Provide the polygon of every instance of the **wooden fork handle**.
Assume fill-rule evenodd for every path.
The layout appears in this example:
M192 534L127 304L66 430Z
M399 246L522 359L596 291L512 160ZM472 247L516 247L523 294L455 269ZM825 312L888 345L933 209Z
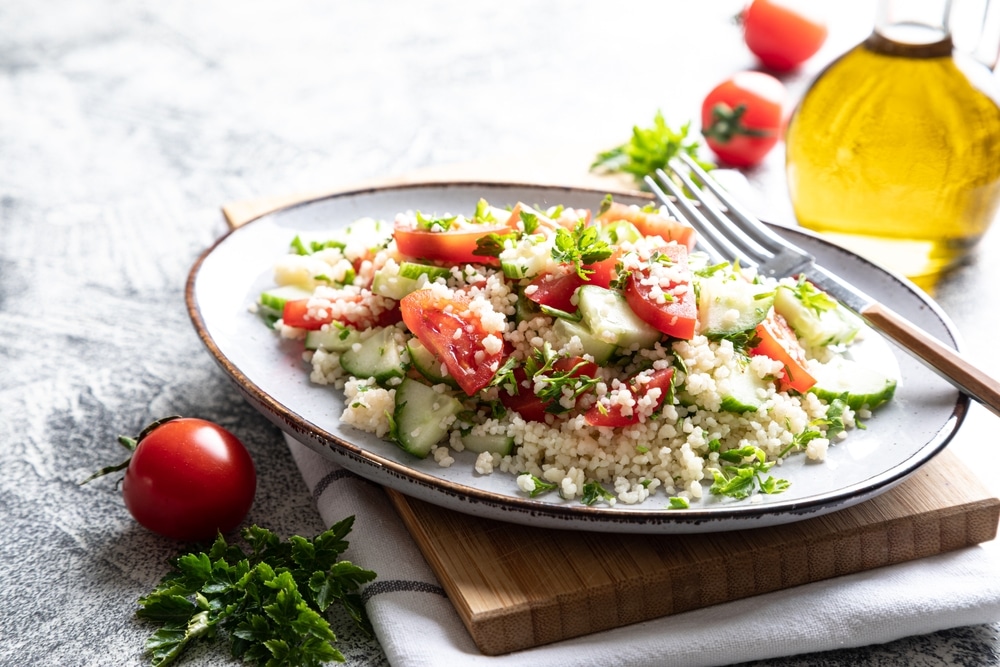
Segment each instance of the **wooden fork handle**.
M976 367L965 357L882 304L871 303L859 312L869 324L911 352L917 358L962 391L981 403L998 416L1000 416L1000 383Z

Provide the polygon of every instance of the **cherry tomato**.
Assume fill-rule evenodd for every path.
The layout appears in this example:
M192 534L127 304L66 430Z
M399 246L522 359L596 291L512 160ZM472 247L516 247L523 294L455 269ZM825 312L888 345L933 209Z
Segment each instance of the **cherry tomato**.
M648 268L632 271L626 280L624 293L629 306L637 316L651 326L671 337L687 340L693 337L697 318L696 296L691 285L691 276L687 259L688 255L685 247L680 245L669 245L661 248L659 252L669 258L671 278L669 284L659 290L670 296L663 301L654 293L654 286L647 283L653 269Z
M742 18L745 44L765 66L773 70L784 72L793 70L811 57L821 48L827 37L828 29L823 21L806 13L807 6L804 1L794 5L782 0L752 0L744 12Z
M695 246L696 236L694 228L685 223L655 212L644 210L636 206L631 206L618 202L613 202L598 216L599 220L610 223L619 220L624 220L632 223L645 236L659 236L667 242L675 241L691 250Z
M405 324L427 349L434 353L437 360L444 364L449 373L468 395L473 395L489 383L504 360L505 352L502 347L496 351L488 351L485 346L486 332L480 319L467 310L468 299L463 300L459 294L455 299L445 298L428 289L421 289L406 295L400 302L400 311Z
M122 488L124 503L136 521L149 530L170 538L186 541L205 541L214 539L219 532L227 533L237 528L247 515L254 499L256 488L256 476L254 464L244 445L231 433L217 424L202 419L174 417L155 422L145 429L136 440L121 438L134 444L134 450L126 468Z
M634 411L628 415L623 414L619 406L608 406L602 403L598 403L588 409L584 416L587 423L596 426L621 427L639 422L639 415ZM654 371L650 374L647 382L639 383L633 377L629 382L629 388L636 400L645 396L651 389L659 389L660 393L656 401L655 409L659 409L669 394L674 371L673 367Z
M784 367L784 374L776 380L778 389L783 391L790 388L804 394L817 382L807 369L808 365L805 353L795 334L785 319L771 308L767 318L758 325L755 333L760 340L759 344L751 351L752 355L764 355L782 363Z
M767 155L780 139L784 126L788 97L785 87L777 78L761 72L746 71L737 73L716 86L705 98L702 105L702 132L709 147L723 162L735 167L744 167L756 165Z

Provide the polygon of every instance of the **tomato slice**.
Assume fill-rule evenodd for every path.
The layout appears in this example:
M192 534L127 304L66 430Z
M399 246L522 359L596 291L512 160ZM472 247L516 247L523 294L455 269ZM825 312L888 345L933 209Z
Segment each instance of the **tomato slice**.
M455 264L497 264L497 258L474 255L477 244L477 240L491 233L505 233L509 231L509 227L498 225L480 225L476 228L433 232L396 225L393 235L399 252L406 257Z
M675 241L691 250L695 247L696 235L694 228L687 224L656 212L645 211L638 207L626 205L619 202L611 202L607 209L598 216L599 221L612 222L619 220L624 220L632 223L644 236L659 236L668 242Z
M571 299L578 288L587 282L571 269L568 269L564 272L542 274L533 279L524 293L529 300L541 305L571 313L577 311L577 306L572 303Z
M587 423L596 426L621 427L639 422L639 415L635 411L627 415L623 414L620 406L609 406L599 403L588 409L584 416ZM654 370L650 375L648 382L638 383L634 377L629 381L630 389L636 400L643 397L652 389L659 389L660 393L656 401L655 409L659 409L669 394L674 371L672 368Z
M669 245L659 249L660 253L670 259L670 276L668 285L659 287L648 283L655 270L649 267L632 271L626 279L624 293L628 304L636 315L651 326L671 337L686 340L693 338L697 316L697 307L695 294L691 282L691 274L688 262L687 248L680 245Z
M527 377L523 367L518 367L512 372L517 383L517 394L511 394L504 390L499 391L499 399L505 407L518 413L526 421L544 422L553 401L546 401L536 395L530 387L525 387L523 383ZM576 377L585 376L596 377L598 370L597 364L588 361L580 357L559 358L553 365L554 370L564 372L573 371L572 375Z
M282 318L285 325L310 330L317 330L321 329L323 325L328 324L333 320L332 314L321 318L310 316L308 307L309 299L287 300L283 307Z
M781 392L790 388L805 394L817 381L807 370L808 366L805 353L794 332L783 317L772 309L767 318L758 325L755 332L761 343L751 350L751 355L764 355L782 363L784 367L784 375L776 380L778 388Z
M422 289L409 294L400 301L400 311L404 322L409 329L420 341L444 365L463 391L470 396L487 386L504 360L505 352L501 343L497 352L487 350L485 341L489 335L478 318L467 310L468 299L463 299L460 293L454 299L443 297L428 289Z

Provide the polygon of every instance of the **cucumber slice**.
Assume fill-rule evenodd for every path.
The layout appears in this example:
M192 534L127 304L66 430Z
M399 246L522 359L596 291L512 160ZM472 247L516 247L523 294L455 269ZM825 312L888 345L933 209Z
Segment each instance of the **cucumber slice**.
M361 378L373 378L381 384L393 378L402 378L405 374L405 367L394 337L395 328L386 326L341 354L340 363L344 370L353 376Z
M418 338L414 337L408 341L406 346L409 354L412 366L422 375L433 384L444 383L455 388L459 388L457 382L453 377L442 372L442 365L432 352L423 345Z
M871 410L890 400L894 395L898 381L869 366L843 356L837 356L822 365L809 367L817 382L810 390L823 400L828 402L840 397L855 411L865 406Z
M609 223L601 224L599 231L599 238L614 246L624 242L636 242L643 238L643 234L640 231L632 222L625 220L616 220Z
M719 338L754 329L766 316L773 302L774 296L763 287L728 273L700 280L698 296L698 316L702 333L710 338Z
M285 285L264 291L259 296L258 303L266 308L281 312L286 302L298 300L307 299L312 296L312 291L296 285Z
M553 332L563 346L576 336L580 339L584 353L591 355L596 363L600 365L605 365L615 353L617 349L616 345L602 341L581 324L573 321L557 318L553 325Z
M834 300L807 283L794 289L784 285L778 287L775 294L774 305L775 311L784 317L801 341L807 346L814 347L851 343L861 329L862 323L858 317ZM808 305L798 296L805 289L805 295L813 306Z
M326 351L345 352L361 341L360 333L356 330L333 321L327 329L321 330L308 331L305 338L304 347L309 350L321 349Z
M514 444L514 437L505 435L491 434L477 435L467 434L460 437L465 449L465 450L477 454L485 452L495 453L504 456L509 455L513 452Z
M396 389L394 416L394 440L404 450L420 458L425 458L434 446L446 436L449 430L450 418L457 414L462 408L461 402L452 396L437 391L431 387L411 378L406 378Z
M426 276L427 282L431 282L440 277L446 278L450 276L450 270L444 267L405 261L390 269L386 267L375 272L373 277L372 290L376 294L397 300L399 300L420 287L422 277Z
M624 296L618 292L593 285L584 285L577 290L578 305L583 324L597 340L623 348L629 348L634 345L640 348L650 348L664 335L638 317L630 308Z
M758 377L747 365L739 364L740 372L732 375L727 380L728 388L722 393L721 409L725 411L740 413L757 411L765 403L762 397L769 389L769 383Z

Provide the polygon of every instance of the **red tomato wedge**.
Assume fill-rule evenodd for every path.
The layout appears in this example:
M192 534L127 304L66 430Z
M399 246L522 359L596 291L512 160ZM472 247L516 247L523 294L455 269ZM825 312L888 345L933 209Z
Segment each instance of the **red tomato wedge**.
M282 319L285 325L310 330L320 330L324 324L328 324L333 321L332 314L322 318L314 318L309 313L308 305L309 299L288 300L283 307Z
M408 294L400 302L400 309L403 321L409 329L420 341L444 365L463 391L470 396L487 386L504 360L505 354L503 348L496 352L488 352L483 344L488 335L478 318L466 310L468 299L462 299L460 295L453 299L442 297L431 290L423 289Z
M455 264L494 264L497 260L492 257L475 255L477 240L491 233L503 234L509 231L508 226L494 225L480 225L475 228L469 228L452 231L433 232L424 230L407 228L397 225L393 234L399 252L406 257Z
M782 363L784 367L784 375L776 380L778 388L781 392L790 388L802 393L806 392L817 382L809 372L805 353L795 334L785 319L772 308L767 318L756 327L756 334L761 342L751 351L751 355L764 355Z
M638 270L633 270L626 279L624 292L628 305L639 318L663 333L674 338L689 340L694 336L697 313L696 297L691 282L691 273L688 264L688 253L686 247L679 245L669 245L659 249L660 254L669 258L669 264L663 268L669 272L668 285L648 284L655 269L648 267Z
M506 409L515 411L526 421L545 422L545 416L554 401L541 399L533 392L531 387L525 387L526 373L521 366L514 370L514 377L517 382L517 394L511 394L504 390L499 391L499 399ZM554 371L566 372L573 371L572 375L576 377L585 376L596 377L598 369L597 365L580 357L570 357L557 360L553 365Z
M574 271L568 270L562 273L555 273L543 274L533 279L524 293L526 297L537 304L567 312L575 312L578 308L570 301L577 289L587 282Z
M577 306L572 303L571 299L578 288L587 284L595 285L608 289L616 274L615 269L619 254L617 248L610 258L582 267L589 272L585 279L567 265L562 272L542 274L533 279L529 285L534 288L524 292L528 299L541 305L571 313L577 311Z
M639 422L639 416L635 410L629 415L623 414L621 406L609 406L603 403L597 403L585 413L585 419L588 424L595 426L621 427ZM637 401L654 389L660 389L659 395L656 399L655 409L659 410L669 393L674 372L673 368L654 370L646 383L638 383L634 377L629 383L629 389Z
M624 220L632 223L644 236L659 236L668 242L673 241L685 246L690 250L694 248L696 237L695 229L687 224L656 212L646 211L636 206L631 206L616 202L611 202L609 206L598 216L598 220L605 222L613 222L619 220Z

